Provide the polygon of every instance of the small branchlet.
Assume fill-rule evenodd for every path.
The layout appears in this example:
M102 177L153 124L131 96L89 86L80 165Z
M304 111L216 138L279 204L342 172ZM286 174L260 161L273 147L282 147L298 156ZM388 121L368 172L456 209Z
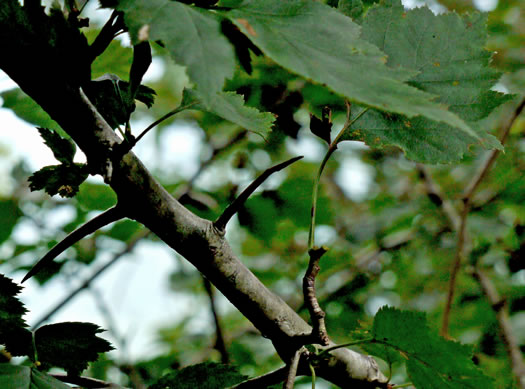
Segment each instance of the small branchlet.
M329 250L323 246L319 248L315 247L309 250L309 255L310 257L309 264L303 279L303 288L304 300L310 314L313 328L311 336L312 340L312 343L320 344L326 346L330 343L325 324L325 313L320 306L316 296L315 283L315 279L320 270L319 263L321 257Z

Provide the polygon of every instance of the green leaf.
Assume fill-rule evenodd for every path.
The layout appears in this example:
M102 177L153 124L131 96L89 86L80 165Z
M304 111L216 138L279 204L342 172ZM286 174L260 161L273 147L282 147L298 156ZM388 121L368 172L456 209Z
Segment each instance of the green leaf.
M275 118L270 112L262 112L255 108L246 106L243 97L233 92L222 92L218 93L210 99L208 104L200 104L199 101L203 101L203 97L198 91L185 89L183 96L183 101L180 105L187 105L195 102L192 108L198 109L212 113L236 124L246 129L257 133L264 137L270 131Z
M460 160L471 144L478 143L487 148L502 148L500 143L477 122L486 117L493 109L512 97L489 90L499 78L500 73L488 67L491 54L484 49L486 34L486 16L478 14L467 15L462 18L454 13L435 15L426 7L405 11L399 0L391 0L368 11L363 23L362 36L388 54L388 65L394 68L401 67L419 72L409 83L432 94L440 96L437 101L447 106L474 129L476 135L455 128L446 124L420 117L410 118L370 111L357 121L341 140L362 140L374 148L392 144L402 149L410 159L430 163L442 163Z
M202 363L187 367L181 370L170 373L166 375L149 388L152 389L193 389L197 388L202 389L214 389L230 387L248 378L237 372L236 368L231 366L213 363Z
M35 337L36 346L39 360L44 366L52 366L64 368L69 375L78 375L88 366L88 362L92 362L98 360L98 354L112 350L113 348L109 342L95 335L104 331L96 325L92 323L72 322L59 323L43 326L36 330Z
M232 78L235 65L235 59L233 47L221 33L220 20L216 14L209 11L168 0L121 0L116 8L125 13L125 22L129 29L133 44L146 40L159 41L165 46L176 63L186 66L190 80L196 84L196 88L200 93L205 104L209 104L215 97L216 93L221 91L227 78Z
M386 66L387 56L376 47L359 38L360 28L349 18L329 6L309 0L268 0L263 2L254 0L246 0L237 8L225 13L264 53L281 65L309 79L324 84L336 92L353 101L365 104L382 110L401 113L411 117L421 115L459 128L475 137L477 136L464 122L444 106L430 101L434 96L403 83L417 74L417 72L400 68L391 69Z
M114 129L119 125L125 124L128 121L131 114L135 109L135 104L130 95L129 87L129 83L120 79L118 76L111 74L106 74L93 81L84 87L84 91L98 111L104 118L110 126ZM142 102L149 108L153 105L155 90L140 84L135 99Z
M121 40L117 39L114 39L102 54L96 57L91 66L92 78L94 79L109 73L114 74L123 79L127 79L132 61L133 53L131 48L123 45ZM84 33L90 42L93 42L100 31L98 30L89 30Z
M363 4L361 0L339 0L338 5L338 11L349 17L353 19L358 19L363 14L364 10Z
M73 159L75 155L76 149L76 145L70 140L62 137L57 133L51 130L44 128L38 128L39 133L44 140L44 142L52 151L56 159L60 162L65 164L69 164L73 163Z
M51 196L58 194L63 197L72 197L78 192L80 184L87 178L88 174L85 164L62 164L58 165L46 166L29 177L30 187L32 191L44 189Z
M71 387L54 378L33 368L26 366L18 366L2 363L0 366L0 387L3 388L30 389L69 389Z
M18 206L18 202L13 199L4 199L0 198L0 220L2 220L2 228L0 228L0 244L7 240L10 237L11 233L22 213Z
M116 204L117 200L115 193L109 186L105 185L95 184L89 182L85 182L80 185L78 194L75 197L79 204L86 210L104 210L108 209Z
M21 119L36 126L46 128L50 128L58 132L64 137L68 137L59 126L33 99L28 96L19 88L15 88L10 90L0 93L3 101L2 107L10 109Z
M492 380L483 374L481 370L475 366L472 360L472 351L470 347L456 342L444 339L431 331L427 324L425 315L421 313L404 311L388 307L384 307L379 310L374 319L372 334L373 339L370 343L381 345L401 355L406 361L408 374L416 388L440 389L447 388L453 389L474 388L481 388L488 389L493 388ZM384 353L379 355L384 357Z
M30 355L32 349L31 342L31 332L26 329L27 325L23 317L27 310L21 301L16 297L23 288L16 284L10 279L0 273L0 344L5 345L7 349L12 355L17 356Z

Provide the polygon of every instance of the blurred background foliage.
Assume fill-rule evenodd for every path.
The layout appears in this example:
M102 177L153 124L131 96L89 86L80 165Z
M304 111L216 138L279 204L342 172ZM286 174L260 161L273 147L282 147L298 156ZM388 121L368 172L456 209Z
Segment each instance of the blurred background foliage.
M277 114L274 130L265 140L211 114L188 110L163 123L150 135L148 146L136 150L159 180L195 213L213 220L263 169L294 156L303 154L306 158L272 177L246 203L228 229L229 241L245 264L268 286L308 320L302 297L301 282L307 263L307 241L313 180L327 144L309 132L309 111L319 116L324 105L331 107L336 131L344 122L344 105L339 97L290 73L263 57L254 57L251 76L239 69L226 88L242 94L249 105ZM430 325L439 331L456 243L456 234L435 196L429 195L420 166L406 159L395 147L375 151L357 142L344 142L331 160L322 179L317 222L317 244L329 247L329 252L323 257L317 283L318 297L327 314L327 327L335 343L348 342L350 330L370 321L378 308L386 304L427 313ZM514 333L525 352L525 119L522 115L512 129L506 148L477 192L468 221L470 262L463 264L457 283L457 292L451 315L450 336L474 347L476 360L486 373L496 379L498 388L513 387L512 373L494 311L469 271L472 263L479 262L507 302ZM92 366L87 374L103 380L116 379L124 385L139 387L153 382L170 369L204 361L221 361L236 364L243 374L254 376L278 367L281 363L270 343L217 292L211 291L195 269L173 253L174 271L167 276L175 305L179 294L190 298L193 306L157 332L158 354L150 359L124 359L111 352ZM87 181L72 201L29 192L26 179L31 173L22 161L11 169L11 179L2 190L0 202L0 250L3 272L20 275L63 236L117 201L112 191L95 179ZM487 48L495 52L493 66L504 71L499 90L525 95L525 6L522 0L499 0L489 16ZM41 286L54 281L56 273L73 281L77 273L91 264L105 251L118 253L129 248L138 237L160 244L152 235L146 235L137 223L126 220L99 231L75 245L51 268L36 277ZM188 83L184 68L173 65L162 47L154 46L154 67L156 76L145 83L157 92L156 103L150 110L139 104L132 126L136 132L180 103L183 89ZM486 156L486 152L473 148L460 164L427 167L435 182L459 211L462 191ZM94 64L93 77L110 72L126 79L133 53L126 42L116 41ZM170 135L181 131L191 138L196 158L181 169L173 169L167 161L165 143ZM3 104L14 109L27 122L53 128L53 124L18 91L2 93ZM442 0L429 2L435 9L473 12L479 4L468 0ZM518 98L502 106L487 119L496 136L502 123L511 115ZM36 239L20 239L21 234L12 233L25 225L38 232ZM404 370L394 366L393 382L407 382ZM210 313L214 305L224 344L217 342L217 326ZM109 331L112 339L126 339L129 334ZM193 317L204 315L208 320L196 326ZM91 42L97 34L96 28L86 33Z

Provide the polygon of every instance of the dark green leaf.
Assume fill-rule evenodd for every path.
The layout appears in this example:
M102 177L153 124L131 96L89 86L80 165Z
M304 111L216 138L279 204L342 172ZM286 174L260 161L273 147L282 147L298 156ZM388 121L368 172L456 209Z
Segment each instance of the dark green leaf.
M72 197L78 192L80 184L87 178L88 174L85 164L63 164L61 165L57 165L47 166L34 173L29 179L30 184L30 188L32 191L44 189L51 196L58 194L63 197Z
M426 8L405 11L399 0L392 0L369 10L364 20L362 36L388 54L388 65L394 68L403 67L420 73L411 79L411 84L430 93L440 96L437 101L447 106L473 128L476 135L452 127L446 124L420 117L410 119L402 116L382 114L376 111L368 111L341 139L362 140L374 148L392 144L402 149L408 158L427 163L450 162L460 160L471 144L478 143L487 148L501 148L499 142L485 131L479 120L485 118L494 108L511 98L490 90L501 74L488 66L491 54L484 49L486 34L486 17L476 13L462 18L455 13L436 15Z
M216 14L202 9L189 6L178 2L166 0L121 0L116 8L125 13L125 21L134 44L146 40L161 41L168 51L175 62L186 67L190 80L196 84L196 88L200 93L205 104L209 104L222 89L226 79L232 77L235 64L233 47L221 32L220 21Z
M0 366L0 387L7 389L69 389L71 387L54 378L33 368L26 366L16 366L2 363Z
M64 368L71 375L78 375L88 366L88 362L92 362L98 359L98 354L109 351L113 349L109 342L96 335L104 331L96 325L91 323L71 322L66 322L43 326L36 330L35 337L36 346L39 360L44 366L54 366Z
M412 381L417 388L441 389L446 388L481 388L488 389L493 388L493 382L472 362L472 351L470 347L440 337L432 332L426 323L426 319L424 314L416 312L401 311L395 308L383 307L378 312L375 317L372 330L373 343L378 344L397 352L407 361L407 371ZM381 353L380 357L385 357L385 353Z
M323 107L322 118L320 119L313 115L311 115L310 120L310 129L312 133L324 140L329 146L331 143L331 132L332 126L331 117L330 111L328 107Z
M233 92L225 92L217 93L214 97L210 99L208 105L197 103L202 100L201 95L197 91L185 89L181 105L185 105L197 102L192 108L203 110L212 113L236 124L248 130L258 133L264 137L270 131L275 118L271 113L265 112L261 112L255 108L251 107L245 105L243 97Z
M323 84L349 99L383 110L401 113L410 116L424 116L459 128L474 137L477 135L458 117L443 106L430 101L434 96L407 85L403 83L417 74L417 72L399 68L391 69L386 66L387 56L376 47L360 38L360 29L352 20L330 7L319 2L306 0L267 0L263 2L255 0L246 0L240 6L225 14L267 55L281 65L307 78Z
M170 373L162 378L156 383L149 388L152 389L213 389L226 388L234 385L246 379L247 378L236 371L235 367L213 363L202 363L187 367L181 370Z
M44 142L52 151L56 159L60 162L64 164L69 164L73 163L73 159L75 155L76 149L76 145L70 140L62 137L57 133L51 130L44 128L38 128L39 133L44 140Z
M128 121L131 114L135 109L135 105L134 101L131 97L128 82L121 80L118 76L111 74L106 74L91 82L84 87L84 91L98 111L104 118L110 126L114 129L119 125L125 124ZM150 109L154 101L155 90L140 84L135 99L142 102Z
M16 296L21 292L22 288L16 284L10 279L0 273L0 344L5 345L8 351L15 356L31 355L32 346L31 345L31 334L27 327L25 320L21 317L28 311Z
M28 96L19 88L15 88L10 90L0 93L3 101L2 107L10 109L21 119L36 126L46 128L50 128L60 133L63 137L67 135L62 131L57 123L32 99Z
M11 233L22 213L18 206L17 200L9 199L4 199L0 198L0 220L2 220L2 228L0 228L0 243L2 243L10 237Z
M339 0L338 5L338 10L345 15L353 19L357 19L363 14L364 10L363 4L361 0Z

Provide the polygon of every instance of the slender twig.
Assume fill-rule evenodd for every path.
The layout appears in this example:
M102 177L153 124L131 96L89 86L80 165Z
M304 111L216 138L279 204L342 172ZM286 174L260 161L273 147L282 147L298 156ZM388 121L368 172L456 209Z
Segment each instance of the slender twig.
M215 228L221 231L224 230L228 222L239 210L244 203L255 190L272 174L283 169L302 158L304 156L299 156L290 159L284 162L267 169L258 177L235 199L224 211L214 223Z
M466 251L465 244L466 240L466 228L467 218L470 211L473 195L480 184L485 177L499 154L499 150L496 149L491 151L488 157L480 167L477 173L466 187L463 193L463 208L461 213L459 230L455 256L451 271L446 303L443 316L441 331L441 335L447 337L448 333L449 320L452 303L454 297L457 274L459 270ZM502 127L501 131L500 140L501 144L504 144L508 137L511 129L514 123L525 107L525 98L518 105L511 116Z
M287 377L289 370L287 366L283 367L271 372L258 377L253 378L242 382L231 388L232 389L265 389L271 386L279 383L284 381Z
M477 173L466 188L463 195L463 199L467 199L471 200L473 194L486 175L490 169L495 160L500 153L500 150L494 149L490 153L484 163L480 168ZM502 128L500 138L500 143L504 145L510 133L510 131L514 123L525 107L525 97L515 109L511 117L507 121Z
M455 293L456 281L459 270L465 256L466 250L465 244L466 238L466 222L470 207L468 202L464 204L463 209L461 214L459 230L457 232L457 241L455 254L452 267L450 274L447 297L442 320L442 324L440 332L441 336L448 337L448 331L452 304Z
M320 306L316 296L315 283L315 279L320 270L319 263L322 256L328 250L324 247L317 249L311 249L309 252L310 259L308 268L303 279L303 290L304 300L309 312L312 323L312 338L316 340L314 342L325 346L329 344L330 340L327 333L325 322L325 313Z
M292 358L288 367L288 372L287 377L283 384L283 389L293 389L297 373L297 371L303 350L303 348L301 348L297 350Z
M325 167L332 154L336 151L338 143L348 128L349 128L367 112L369 108L363 109L355 118L351 118L351 104L346 100L347 112L346 122L339 133L330 145L319 167L317 175L314 181L312 192L312 197L311 218L308 241L308 250L314 248L315 242L315 229L316 221L315 223L319 186L320 180Z
M453 230L456 231L460 228L460 216L455 208L439 186L434 180L429 172L428 167L422 164L417 164L416 166L420 174L424 181L426 188L427 195L431 201L443 210L443 212L448 219Z
M162 122L166 120L172 116L187 109L188 109L197 104L197 102L192 102L188 104L183 106L180 106L169 112L157 120L152 123L142 131L142 133L137 136L134 143L136 143L152 129Z
M79 293L90 286L94 280L98 278L102 273L117 262L122 257L132 251L139 240L150 234L150 231L144 229L137 232L133 238L131 239L123 250L113 256L114 257L96 271L80 285L72 291L59 302L40 319L32 328L34 330L50 319L53 315L61 309L67 304Z
M224 365L229 363L229 354L226 348L226 344L224 338L223 332L218 315L217 310L214 293L212 285L208 279L204 277L202 277L205 289L208 295L210 303L210 307L214 320L215 327L216 337L214 348L221 354L221 361Z
M525 389L525 364L519 343L514 335L510 321L506 302L502 300L494 285L484 272L480 268L476 266L474 270L473 275L480 285L485 295L489 301L496 315L500 329L501 335L512 366L512 371L516 378L519 389Z

